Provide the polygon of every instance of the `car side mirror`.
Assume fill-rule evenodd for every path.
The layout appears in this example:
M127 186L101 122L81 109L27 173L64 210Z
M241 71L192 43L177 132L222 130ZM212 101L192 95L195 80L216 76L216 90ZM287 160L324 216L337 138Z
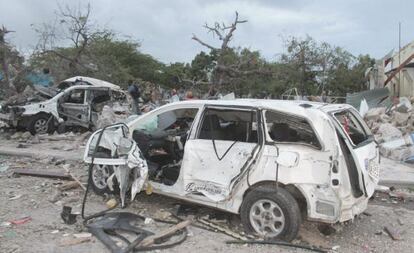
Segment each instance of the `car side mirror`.
M284 167L294 167L298 164L299 158L299 154L296 152L285 151L281 151L279 154L279 155L276 160L276 162L280 165Z

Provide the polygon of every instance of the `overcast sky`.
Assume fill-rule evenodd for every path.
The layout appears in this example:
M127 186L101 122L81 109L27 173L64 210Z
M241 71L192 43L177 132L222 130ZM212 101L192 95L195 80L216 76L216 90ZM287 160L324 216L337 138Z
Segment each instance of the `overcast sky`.
M260 51L268 60L273 60L284 50L281 37L286 37L291 35L304 37L308 34L319 41L324 41L344 48L355 55L367 53L378 59L394 48L398 48L398 22L402 22L402 45L414 40L414 34L410 28L414 26L414 1L366 0L328 0L324 1L308 0L264 0L258 1L228 0L115 0L91 0L92 18L99 26L111 29L125 36L129 36L142 43L141 50L166 63L178 61L191 61L195 54L204 48L191 39L193 33L205 41L218 44L216 40L201 27L206 23L217 21L232 22L236 9L242 19L247 19L249 23L241 24L237 29L232 45L246 47ZM7 38L27 54L37 42L36 34L30 25L53 21L57 5L78 5L77 0L0 0L0 23L15 32ZM84 5L88 1L80 1Z

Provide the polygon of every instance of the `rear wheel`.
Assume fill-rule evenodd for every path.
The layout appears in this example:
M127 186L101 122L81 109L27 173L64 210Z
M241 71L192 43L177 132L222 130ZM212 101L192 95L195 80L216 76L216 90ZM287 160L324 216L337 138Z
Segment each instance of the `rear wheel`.
M301 222L301 216L298 204L289 192L282 188L277 189L269 187L258 187L247 194L244 199L241 209L241 219L246 232L255 234L268 239L282 239L288 241L295 239L298 233Z

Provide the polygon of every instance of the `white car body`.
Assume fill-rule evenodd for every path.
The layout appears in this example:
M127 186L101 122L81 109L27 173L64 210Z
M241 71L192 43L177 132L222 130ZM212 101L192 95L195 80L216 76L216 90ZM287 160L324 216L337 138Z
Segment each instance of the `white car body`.
M52 97L44 101L22 105L18 105L10 106L9 113L0 113L0 119L5 121L10 125L15 126L22 126L27 127L33 117L40 114L47 115L48 117L53 116L52 118L56 125L65 122L67 117L63 117L64 113L58 109L63 103L69 111L68 115L77 121L73 124L88 127L90 123L92 115L91 106L91 101L88 101L89 93L97 90L123 93L122 89L117 85L98 79L88 77L76 76L62 81L53 91L57 93ZM65 96L77 90L85 91L84 99L79 103L65 103L63 98Z
M167 104L137 118L127 124L130 132L124 137L132 139L135 128L152 117L178 109L193 108L198 110L188 133L178 178L174 184L170 185L149 180L154 192L163 195L215 208L236 214L239 213L246 193L259 186L276 184L288 190L299 201L305 202L303 207L306 208L307 219L329 223L341 222L352 219L363 212L367 207L368 200L373 194L379 179L379 154L377 145L371 136L371 132L353 107L345 104L326 104L301 101L257 100L235 99L237 100L196 100ZM222 112L249 112L257 117L256 130L252 130L253 122L250 131L257 131L257 142L234 142L227 140L216 140L214 145L210 139L200 139L202 120L207 110ZM320 145L313 146L312 144L274 141L270 135L269 122L265 117L273 113L295 118L311 127L307 131L313 131ZM366 140L358 145L354 144L337 116L344 112L352 114L353 119L358 122L366 136ZM111 165L127 163L121 159L97 157L93 163ZM91 163L90 143L99 131L91 136L86 148L84 161ZM354 160L353 172L349 172L348 164ZM350 154L345 154L343 150L348 150ZM341 145L340 140L344 141Z

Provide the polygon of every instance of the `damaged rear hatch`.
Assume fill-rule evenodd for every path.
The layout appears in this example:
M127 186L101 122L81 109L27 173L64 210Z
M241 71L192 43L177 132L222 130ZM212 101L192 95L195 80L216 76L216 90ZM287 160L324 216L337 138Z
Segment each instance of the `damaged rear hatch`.
M356 110L349 106L342 106L328 111L337 129L338 139L347 165L352 189L354 197L358 198L364 195L366 197L371 197L379 180L379 161L380 161L378 144L376 143L373 135L368 127L362 118Z

